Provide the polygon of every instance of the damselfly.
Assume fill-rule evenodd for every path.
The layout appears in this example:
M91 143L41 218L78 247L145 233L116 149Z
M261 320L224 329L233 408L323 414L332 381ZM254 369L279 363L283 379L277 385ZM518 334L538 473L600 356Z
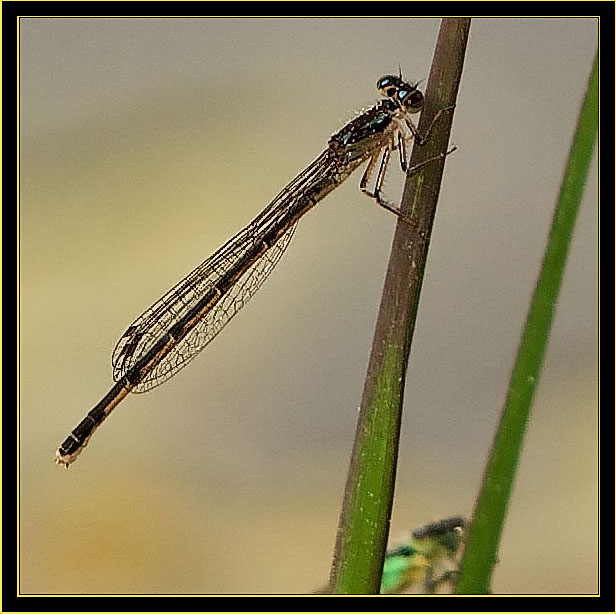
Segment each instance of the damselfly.
M387 552L384 564L381 585L381 594L402 593L412 593L431 594L450 591L458 573L458 554L464 537L465 521L460 517L452 517L414 530L408 543Z
M412 533L409 540L395 548L387 551L383 566L380 594L423 594L450 593L458 576L459 556L464 538L466 522L462 517L453 517L417 528ZM328 587L316 592L320 594L330 593Z
M387 75L377 80L377 88L383 96L379 102L349 122L329 139L327 147L310 165L288 184L256 218L150 307L129 326L119 340L112 354L113 377L116 383L106 396L92 409L60 446L56 453L56 462L68 467L84 448L95 430L111 412L130 392L141 393L160 385L184 367L212 340L258 289L271 272L290 243L300 218L341 183L364 162L369 162L360 183L361 190L376 200L379 205L412 223L381 196L391 152L398 150L401 169L411 171L407 166L406 144L412 140L422 143L428 135L421 137L410 116L422 110L424 99L416 84L404 81L401 76ZM371 191L368 184L377 166L377 174Z

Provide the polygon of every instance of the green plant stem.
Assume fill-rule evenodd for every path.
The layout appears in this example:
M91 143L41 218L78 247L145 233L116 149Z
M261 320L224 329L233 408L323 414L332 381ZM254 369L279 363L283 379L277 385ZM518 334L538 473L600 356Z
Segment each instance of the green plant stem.
M339 594L379 594L393 499L405 378L420 293L445 157L427 164L407 177L400 210L415 223L398 221L375 331L340 520L330 580L330 591ZM452 107L455 103L470 24L470 19L443 19L440 29L418 129L424 135L439 109L448 109L436 123L426 144L414 147L410 162L410 168L446 152L453 116Z
M488 594L499 544L533 398L539 378L575 223L588 173L596 139L598 120L598 54L593 67L570 151L557 202L549 238L540 273L529 310L505 402L477 501L461 565L460 575L455 592L459 594Z

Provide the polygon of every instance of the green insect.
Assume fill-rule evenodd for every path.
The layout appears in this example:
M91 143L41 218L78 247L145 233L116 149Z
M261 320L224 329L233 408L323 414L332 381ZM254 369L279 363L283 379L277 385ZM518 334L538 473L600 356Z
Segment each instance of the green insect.
M423 594L434 594L440 592L450 592L457 575L458 566L457 555L464 536L465 521L459 517L452 517L414 530L409 543L390 551L386 555L383 571L380 594L408 593Z

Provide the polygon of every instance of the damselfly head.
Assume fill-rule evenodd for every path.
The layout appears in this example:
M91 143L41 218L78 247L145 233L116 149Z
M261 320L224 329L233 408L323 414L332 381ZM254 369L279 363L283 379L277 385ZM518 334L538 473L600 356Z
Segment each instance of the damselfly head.
M386 75L377 80L377 90L384 96L392 100L409 113L416 113L420 111L423 105L424 99L423 94L417 89L417 85L404 81L401 76L391 75Z
M464 532L467 522L461 517L456 516L451 518L446 519L415 529L412 534L415 539L432 538L445 536L451 534L456 534L460 535Z

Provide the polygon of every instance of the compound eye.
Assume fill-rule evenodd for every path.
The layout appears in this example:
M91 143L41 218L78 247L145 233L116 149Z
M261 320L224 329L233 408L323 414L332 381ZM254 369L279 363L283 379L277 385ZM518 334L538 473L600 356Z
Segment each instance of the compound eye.
M395 79L393 76L388 75L381 77L377 82L377 89L379 90L383 90L383 89L388 87L394 85Z
M422 109L424 100L424 96L419 90L415 90L410 92L405 103L411 112L416 112Z
M398 103L412 113L417 112L423 107L423 94L418 90L414 89L400 89L396 97Z
M393 75L387 75L380 78L377 82L377 90L383 95L387 97L394 97L401 83L400 79Z

